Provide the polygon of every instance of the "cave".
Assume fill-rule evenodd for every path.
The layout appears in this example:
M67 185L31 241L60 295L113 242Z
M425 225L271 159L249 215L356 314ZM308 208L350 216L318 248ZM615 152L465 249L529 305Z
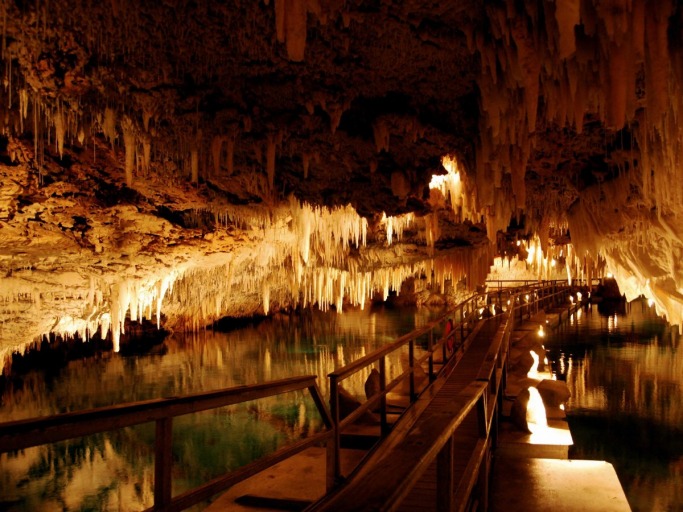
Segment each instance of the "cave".
M683 124L678 126L683 100L683 7L676 0L498 0L494 1L302 0L166 1L1 0L0 119L0 363L6 372L23 355L72 338L106 350L135 352L140 333L193 332L311 308L341 313L382 301L454 304L485 286L486 279L592 280L612 276L628 302L643 295L671 325L681 325L683 312Z
M0 223L3 268L0 349L4 361L48 335L111 338L116 348L126 323L148 318L169 329L199 329L225 317L241 317L312 306L324 309L362 305L374 295L399 292L402 281L417 278L438 289L446 281L465 281L469 291L483 284L494 258L515 258L503 241L512 238L539 246L532 265L541 280L562 254L568 280L613 274L628 300L644 294L672 324L680 324L682 228L678 213L683 194L679 176L682 137L676 114L681 106L680 6L675 2L523 1L429 3L308 1L176 2L142 5L117 0L99 5L70 1L2 3L2 60L3 64Z

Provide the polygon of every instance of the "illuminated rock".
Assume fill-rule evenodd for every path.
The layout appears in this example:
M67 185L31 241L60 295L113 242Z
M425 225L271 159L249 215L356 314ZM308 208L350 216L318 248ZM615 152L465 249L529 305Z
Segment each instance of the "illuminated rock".
M571 393L568 388L566 382L562 381L547 379L543 379L536 387L541 396L546 407L559 407L566 404L571 395Z
M450 302L447 290L462 282L471 291L487 277L494 254L501 258L494 275L576 279L600 278L611 271L628 300L644 293L673 324L683 322L683 224L681 220L683 155L681 11L673 0L525 2L458 2L441 10L362 9L339 2L288 0L248 3L234 10L220 2L147 2L124 8L106 1L84 7L69 0L48 3L4 2L1 50L3 85L0 95L0 284L0 352L20 351L44 333L117 336L133 318L152 318L178 328L199 329L224 314L247 315L296 307L363 307L374 297L399 293L406 278L425 283L417 300ZM506 249L508 234L521 244L513 254Z

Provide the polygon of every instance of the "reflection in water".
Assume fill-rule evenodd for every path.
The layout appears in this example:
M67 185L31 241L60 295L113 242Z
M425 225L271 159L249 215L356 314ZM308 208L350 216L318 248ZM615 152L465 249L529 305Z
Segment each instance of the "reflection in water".
M0 421L8 421L165 396L175 396L309 374L318 376L318 385L326 398L329 394L327 374L431 320L438 312L422 308L415 311L380 309L362 311L328 312L308 311L299 316L278 316L226 333L206 332L188 336L172 335L150 354L127 357L108 352L86 360L72 361L55 372L32 371L9 381L0 399ZM153 504L153 455L154 423L39 447L0 455L0 510L15 511L44 510L141 510ZM177 418L173 421L174 447L173 491L174 495L243 465L295 439L304 437L321 428L322 422L308 393L298 392ZM388 380L400 374L408 350L386 361ZM363 385L370 369L343 384L352 394L364 397Z
M576 458L605 459L614 464L632 508L637 511L683 510L683 389L683 353L677 327L673 328L657 317L646 301L636 301L630 305L625 315L600 316L594 306L564 326L562 330L550 336L547 344L557 377L566 380L572 395L568 405L568 415L575 443L572 456Z

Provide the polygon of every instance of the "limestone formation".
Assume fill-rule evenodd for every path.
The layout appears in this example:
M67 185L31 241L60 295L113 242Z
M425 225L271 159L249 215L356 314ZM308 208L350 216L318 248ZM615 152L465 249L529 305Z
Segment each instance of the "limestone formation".
M304 307L362 307L373 298L399 293L404 280L417 279L425 284L421 300L442 300L446 288L474 290L488 276L494 256L523 264L540 280L561 273L569 281L613 274L628 300L644 293L673 324L683 321L683 220L683 122L682 8L673 0L522 2L516 0L427 2L313 0L166 2L24 2L0 1L2 81L0 101L0 360L45 336L109 336L115 346L129 323L143 317L176 329L199 329L224 315L241 316Z

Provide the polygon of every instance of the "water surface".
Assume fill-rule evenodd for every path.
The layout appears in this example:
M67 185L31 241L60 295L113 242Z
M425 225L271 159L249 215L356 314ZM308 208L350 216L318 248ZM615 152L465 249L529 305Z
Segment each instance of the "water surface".
M54 414L152 398L181 395L304 375L317 375L318 386L328 399L328 373L421 326L442 312L436 310L375 308L343 313L311 311L291 316L280 315L228 332L204 332L193 335L173 335L147 353L128 356L106 352L45 370L34 369L9 381L0 398L0 422ZM0 455L0 510L14 511L85 510L141 510L153 505L153 455L154 423ZM174 419L173 426L173 495L179 493L247 463L283 445L320 430L322 422L308 392L297 392ZM361 396L368 371L344 384L353 394ZM401 354L386 361L389 378L401 372Z
M606 460L614 465L633 511L683 511L683 350L677 328L673 328L655 314L645 301L638 300L629 305L619 313L600 314L595 305L574 315L558 332L550 336L547 344L554 369L560 379L565 379L572 394L567 410L569 422L575 444L569 455L574 458Z

